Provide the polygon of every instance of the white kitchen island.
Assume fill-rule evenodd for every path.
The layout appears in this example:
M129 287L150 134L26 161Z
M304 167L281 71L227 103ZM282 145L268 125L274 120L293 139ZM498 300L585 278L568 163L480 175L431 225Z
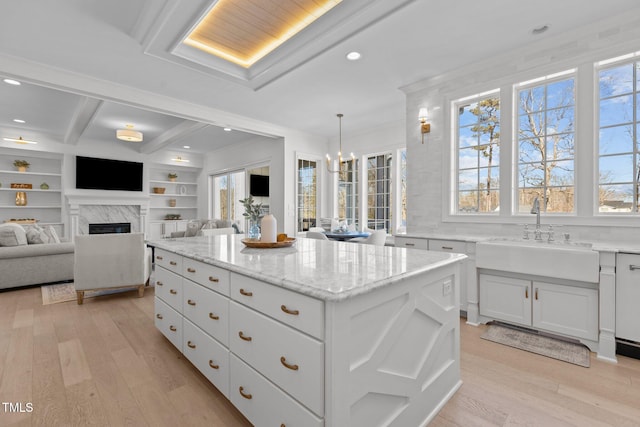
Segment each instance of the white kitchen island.
M425 426L461 385L458 304L460 262L465 255L300 238L293 247L272 249L246 248L241 241L241 234L149 241L154 248L155 270L153 279L156 289L155 316L156 327L256 426Z

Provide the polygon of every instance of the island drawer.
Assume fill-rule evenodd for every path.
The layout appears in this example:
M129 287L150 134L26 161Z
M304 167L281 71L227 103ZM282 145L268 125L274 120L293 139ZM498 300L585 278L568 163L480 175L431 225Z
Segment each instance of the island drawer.
M183 315L198 326L208 334L216 339L226 346L228 346L229 304L229 299L198 284L183 278Z
M401 247L428 250L428 239L399 236L395 235L394 238L394 245L397 247Z
M232 299L257 310L284 323L322 340L324 336L324 305L323 301L235 273L231 273L231 283L230 294Z
M193 365L223 394L228 398L229 396L229 351L214 339L209 336L195 325L185 318L183 321L183 350L184 354Z
M466 254L466 242L458 241L447 240L433 239L429 239L429 243L428 248L432 251L446 252L459 253Z
M230 353L230 400L251 423L257 426L293 426L320 427L324 425L323 420L317 417L234 355Z
M182 272L182 256L160 249L156 247L155 251L155 264L179 274L183 273Z
M182 352L182 339L183 323L182 316L168 305L156 296L155 299L155 311L154 322L157 329L177 348Z
M283 389L318 415L322 415L324 411L324 347L323 343L235 302L230 302L230 350Z
M160 298L166 303L180 313L182 313L182 277L164 268L158 268L156 274L155 295Z
M229 271L223 269L206 263L188 258L184 257L183 260L183 271L182 275L186 278L191 280L227 296L229 295L229 282L230 280Z

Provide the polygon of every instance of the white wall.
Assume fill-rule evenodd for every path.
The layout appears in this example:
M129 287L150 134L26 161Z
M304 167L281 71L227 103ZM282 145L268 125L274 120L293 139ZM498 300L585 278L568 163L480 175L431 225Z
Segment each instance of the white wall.
M453 72L413 84L403 88L406 94L408 177L408 232L413 233L440 233L520 236L522 228L521 223L532 223L536 219L531 215L513 216L504 211L496 218L475 218L448 217L447 194L450 175L448 164L452 138L451 101L467 96L498 88L510 88L513 84L579 66L589 74L586 79L579 73L576 85L583 85L578 94L594 94L593 69L594 62L637 51L640 47L640 30L636 17L629 17L627 22L607 21L558 37L545 39L532 46L475 64ZM558 233L569 232L573 238L582 240L603 239L637 240L640 236L640 218L600 218L586 212L584 204L580 215L543 217L543 223L563 224ZM592 200L593 187L591 177L594 163L594 118L582 113L593 111L594 97L584 96L577 101L578 134L582 137L578 142L583 149L578 160L582 160L583 169L577 172L577 200ZM424 146L420 142L418 111L424 105L430 110L431 133L426 136ZM511 129L501 128L503 145L510 141ZM510 113L511 100L502 99L503 116ZM510 191L507 183L501 182L502 191Z

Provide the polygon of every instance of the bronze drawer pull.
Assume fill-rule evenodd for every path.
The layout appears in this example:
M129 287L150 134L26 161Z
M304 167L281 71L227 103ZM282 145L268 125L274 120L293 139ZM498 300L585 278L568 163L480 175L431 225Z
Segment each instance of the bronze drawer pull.
M453 247L444 246L440 247L444 250L453 250Z
M247 296L251 296L254 294L251 292L245 291L242 287L239 291L242 295Z
M178 294L177 293L177 291L173 289L170 289L170 293L174 295Z
M216 283L220 282L219 281L219 279L212 276L209 276L209 281Z
M163 286L163 283L160 281L156 281L156 285L159 286Z
M187 342L187 346L190 348L195 349L196 347L195 343L194 345L190 340Z
M195 306L196 304L196 302L190 299L188 299L187 303L189 304L187 305Z
M162 320L163 318L163 317L159 312L157 315L156 313L156 318Z
M238 334L241 339L247 341L252 341L252 337L246 336L244 335L242 331L240 331L239 334Z
M219 365L215 364L214 364L212 360L209 360L209 366L213 369L214 369L218 370L219 369Z
M288 309L285 305L281 305L281 309L284 313L292 315L299 315L299 310L292 310Z
M209 314L209 318L213 320L219 320L219 316L215 315L214 314L210 312Z
M405 247L406 246L412 247L415 246L415 243L405 243Z
M170 265L175 266L178 264L174 261L170 261Z
M538 300L538 288L536 288L535 291L535 300Z
M280 360L282 365L291 370L297 371L299 369L298 365L292 364L287 363L286 359L284 356L280 358Z
M629 270L633 271L636 270L640 269L640 266L636 265L629 265Z
M241 385L239 388L239 392L243 398L244 397L246 399L252 399L252 395L250 394L244 393L244 389Z
M528 291L528 287L526 288L525 289L525 299L528 299L529 295Z
M175 326L171 325L170 325L169 329L174 332L178 330L177 329Z
M195 273L196 271L195 269L191 268L187 268L187 272L191 273Z
M163 260L163 257L159 255L157 255L156 258L156 260Z

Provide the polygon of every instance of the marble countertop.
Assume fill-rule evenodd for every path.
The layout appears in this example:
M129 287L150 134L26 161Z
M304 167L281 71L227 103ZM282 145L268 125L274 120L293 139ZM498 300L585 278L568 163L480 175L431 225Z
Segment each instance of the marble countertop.
M465 255L439 252L413 251L409 249L384 246L375 246L356 243L299 238L292 247L271 249L248 248L240 241L245 235L222 235L218 236L181 238L147 241L148 245L211 264L285 288L323 300L340 301L405 279L464 259Z

